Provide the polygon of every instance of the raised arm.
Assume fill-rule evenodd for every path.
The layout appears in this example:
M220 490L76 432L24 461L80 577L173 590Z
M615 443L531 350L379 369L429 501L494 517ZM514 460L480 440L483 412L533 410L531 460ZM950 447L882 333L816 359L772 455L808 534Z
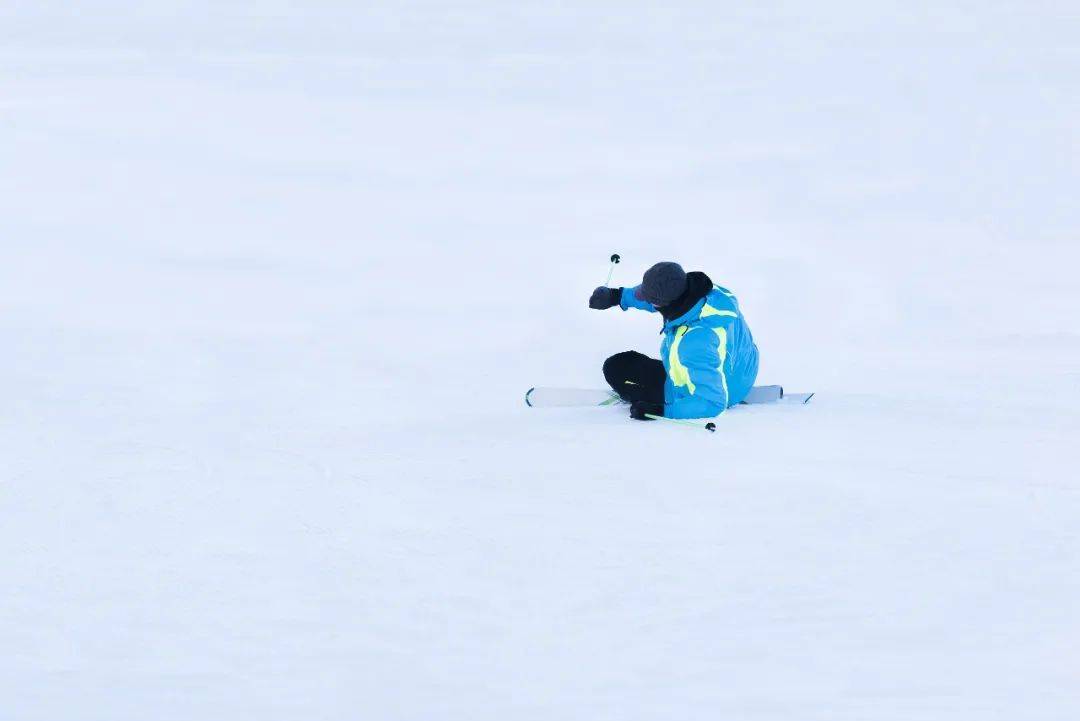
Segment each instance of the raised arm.
M623 311L633 308L650 312L657 312L656 308L646 301L638 299L635 294L636 288L611 288L602 285L594 290L589 300L589 307L593 309L604 310L618 305Z
M637 300L634 296L633 289L619 288L612 288L601 286L594 290L589 300L589 307L593 309L602 310L617 306L625 310L631 307L637 308L651 312L655 312L655 308L646 302Z
M633 308L646 311L651 313L657 311L655 307L646 301L642 300L638 300L635 294L636 288L621 288L621 297L619 305L623 311Z

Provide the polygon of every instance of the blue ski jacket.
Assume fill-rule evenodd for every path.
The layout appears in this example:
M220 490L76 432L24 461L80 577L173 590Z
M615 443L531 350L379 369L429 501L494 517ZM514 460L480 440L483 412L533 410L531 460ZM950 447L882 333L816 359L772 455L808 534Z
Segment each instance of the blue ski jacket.
M712 290L681 316L665 322L662 331L661 357L666 371L664 416L674 418L702 418L715 416L744 399L754 384L758 371L759 353L735 296L725 288L713 285ZM624 288L619 305L624 311L633 308L653 312L658 310L646 301L637 299L634 292L637 288Z

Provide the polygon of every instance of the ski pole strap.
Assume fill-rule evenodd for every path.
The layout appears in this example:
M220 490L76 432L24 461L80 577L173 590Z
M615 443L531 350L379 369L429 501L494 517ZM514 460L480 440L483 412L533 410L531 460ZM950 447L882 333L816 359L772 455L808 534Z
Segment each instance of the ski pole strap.
M710 432L715 432L715 423L711 422L701 422L686 420L669 418L658 415L646 413L645 416L651 419L664 421L675 424L693 428L704 429Z

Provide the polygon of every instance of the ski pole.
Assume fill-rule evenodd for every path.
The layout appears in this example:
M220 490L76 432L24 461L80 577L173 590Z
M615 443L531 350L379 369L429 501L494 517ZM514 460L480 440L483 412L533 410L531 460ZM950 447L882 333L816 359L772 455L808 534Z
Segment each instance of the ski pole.
M611 264L609 268L609 272L605 281L604 284L605 287L609 286L616 265L620 262L621 258L619 254L616 253L611 255L610 260Z
M664 421L671 423L693 428L702 428L710 432L715 432L715 423L709 422L702 423L693 421L669 418L662 416L646 413L645 416L651 419Z

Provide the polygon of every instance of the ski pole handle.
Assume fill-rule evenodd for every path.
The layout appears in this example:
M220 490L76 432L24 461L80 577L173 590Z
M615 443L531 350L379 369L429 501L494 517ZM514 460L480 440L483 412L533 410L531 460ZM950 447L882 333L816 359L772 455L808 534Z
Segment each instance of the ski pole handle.
M651 419L664 421L675 424L693 428L704 429L710 432L715 432L715 423L710 421L704 423L686 420L669 418L663 416L646 413L645 416Z
M621 260L620 254L611 254L610 261L611 264L609 268L609 272L603 286L608 287L612 278L615 267Z

